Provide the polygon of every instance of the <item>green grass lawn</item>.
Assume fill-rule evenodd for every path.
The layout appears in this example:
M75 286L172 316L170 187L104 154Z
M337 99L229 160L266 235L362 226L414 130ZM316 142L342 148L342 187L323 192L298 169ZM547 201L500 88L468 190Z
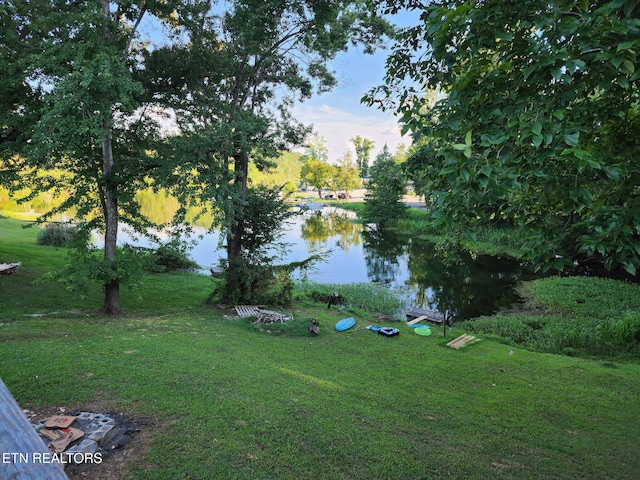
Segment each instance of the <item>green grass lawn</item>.
M31 283L42 274L45 264L62 262L64 251L32 245L29 231L16 230L17 222L0 219L0 261L23 261L17 274L0 277L0 376L23 408L100 408L149 420L149 427L127 447L129 462L123 478L148 479L495 479L635 479L640 468L640 364L584 359L533 352L477 335L482 341L457 351L445 346L459 331L419 338L399 323L400 336L386 339L363 328L376 320L364 310L339 311L301 297L290 309L296 319L286 328L254 327L248 321L224 318L229 313L203 304L212 286L208 277L187 274L149 275L142 290L122 292L126 315L111 318L91 313L102 304L98 288L82 300L56 285ZM339 333L332 328L338 319L352 315L358 320L355 330ZM321 336L311 337L304 332L311 316L320 319ZM100 479L100 468L109 468L109 459L91 474ZM24 315L54 311L62 313L37 317ZM146 448L135 446L144 436ZM78 308L83 313L65 313Z

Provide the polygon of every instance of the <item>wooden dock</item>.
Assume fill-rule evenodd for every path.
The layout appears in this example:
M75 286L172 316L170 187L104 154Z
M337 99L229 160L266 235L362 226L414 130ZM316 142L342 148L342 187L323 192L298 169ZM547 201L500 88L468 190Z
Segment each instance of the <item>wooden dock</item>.
M416 308L406 313L407 320L409 320L409 324L416 323L420 321L427 321L432 323L442 325L445 321L445 315L439 312L418 308Z
M51 460L51 453L47 449L44 443L35 432L33 428L1 379L0 381L0 478L15 480L69 480L59 464Z

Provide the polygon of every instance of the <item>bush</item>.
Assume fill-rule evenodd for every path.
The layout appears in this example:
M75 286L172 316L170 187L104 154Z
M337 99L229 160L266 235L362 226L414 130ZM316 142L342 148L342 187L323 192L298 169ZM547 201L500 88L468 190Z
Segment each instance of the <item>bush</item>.
M74 239L78 231L76 227L58 223L48 223L45 228L40 230L37 237L37 244L41 245L57 247L63 247L65 246Z
M152 255L155 264L158 268L158 271L165 272L180 270L191 270L201 268L198 264L189 258L186 247L175 240L159 246Z
M259 305L263 304L270 305L291 305L293 284L291 280L289 265L277 266L265 264L251 264L240 258L231 271L227 265L223 265L225 272L220 282L209 298L209 303L242 304ZM229 285L229 277L232 271L234 276L232 281L233 289Z

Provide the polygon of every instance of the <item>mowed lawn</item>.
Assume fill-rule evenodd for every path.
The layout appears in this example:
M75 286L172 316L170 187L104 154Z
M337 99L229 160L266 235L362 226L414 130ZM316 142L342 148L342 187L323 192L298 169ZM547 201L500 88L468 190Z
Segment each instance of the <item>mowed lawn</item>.
M125 448L123 479L419 479L444 478L636 479L640 466L640 365L607 360L589 360L530 352L478 336L482 341L457 351L444 344L463 331L420 337L401 324L399 337L385 338L365 328L375 320L363 311L338 311L302 298L290 309L302 328L287 330L253 328L248 321L224 318L229 312L203 304L212 280L193 274L151 275L142 290L123 293L128 314L111 318L91 313L101 305L98 291L85 298L74 297L58 286L31 284L41 266L30 266L26 249L18 274L0 277L0 375L22 408L45 410L63 406L70 410L98 407L145 420L146 427ZM358 320L355 330L339 333L332 328L338 319L352 315ZM308 337L303 326L313 316L320 320L321 336ZM6 236L0 239L0 262L17 253ZM92 478L101 478L100 469L110 469L109 457L91 472ZM32 245L31 251L55 256L61 253ZM60 312L35 318L24 314L54 312ZM0 219L0 238L6 224ZM81 313L65 312L77 308Z

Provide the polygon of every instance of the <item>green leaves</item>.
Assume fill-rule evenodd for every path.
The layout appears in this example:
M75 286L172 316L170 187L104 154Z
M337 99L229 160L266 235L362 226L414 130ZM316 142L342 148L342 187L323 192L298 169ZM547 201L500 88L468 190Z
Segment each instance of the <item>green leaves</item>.
M506 220L521 228L536 228L527 244L530 259L563 271L590 260L631 272L638 259L633 231L640 209L640 192L636 187L640 172L640 147L633 133L640 130L640 76L637 59L640 48L637 32L640 7L632 1L584 3L578 8L567 0L551 4L542 1L470 3L456 0L431 2L422 15L423 23L404 31L388 63L387 86L400 85L404 78L448 94L436 103L418 102L401 87L395 93L387 87L385 102L391 96L410 131L430 147L417 149L408 163L410 174L426 198L434 197L433 218L440 225L458 229L467 224ZM592 242L589 236L594 225L601 225L612 240ZM404 40L422 38L421 46Z
M453 144L452 146L455 150L462 151L466 158L470 158L472 154L472 132L470 129L465 136L465 143L461 144Z
M406 192L406 176L401 164L395 162L386 145L377 157L370 171L370 176L368 184L368 192L365 198L365 218L369 221L376 223L381 230L389 225L396 222L403 214L406 209L402 197Z

